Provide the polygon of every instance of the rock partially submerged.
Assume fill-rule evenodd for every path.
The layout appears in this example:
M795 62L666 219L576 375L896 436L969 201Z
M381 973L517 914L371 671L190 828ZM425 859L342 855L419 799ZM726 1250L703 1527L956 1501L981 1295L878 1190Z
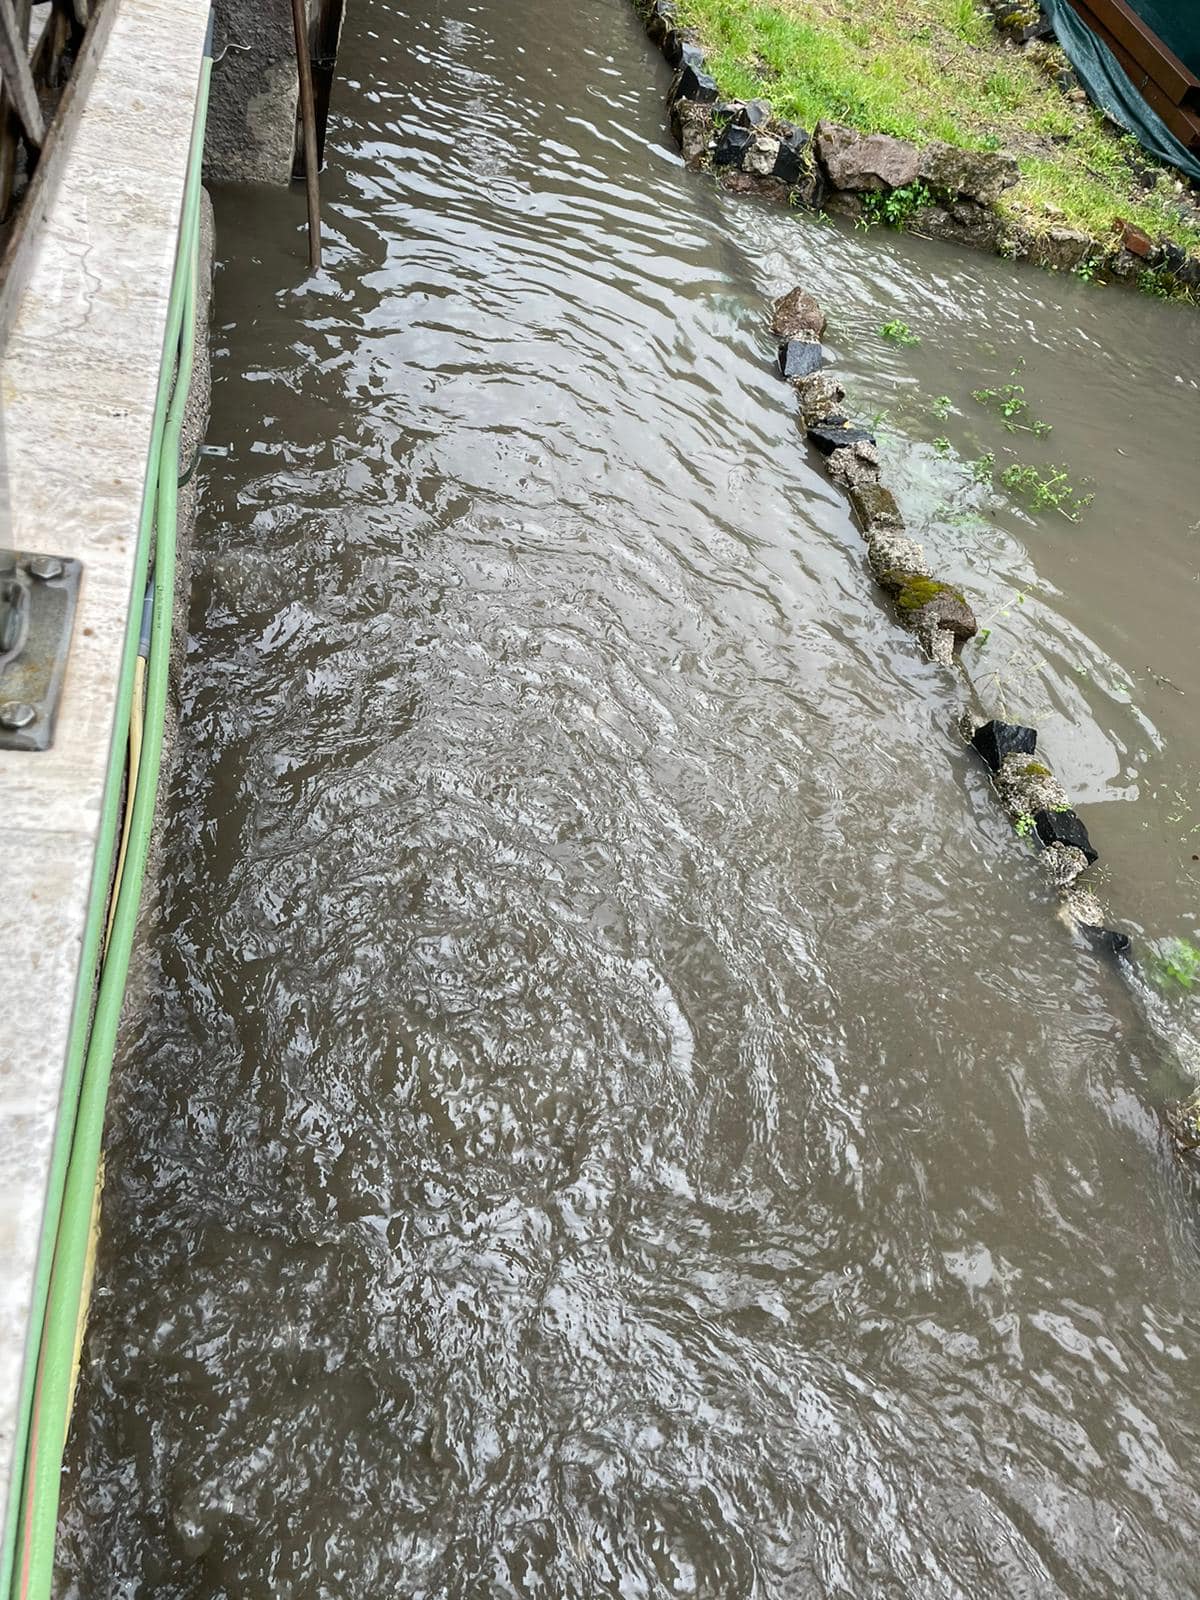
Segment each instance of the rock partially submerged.
M780 344L778 352L779 369L784 378L790 380L805 378L818 371L824 364L824 349L818 341L810 337L788 339Z
M1003 807L1013 819L1032 818L1039 812L1069 811L1069 800L1064 790L1048 767L1036 760L1032 760L1023 752L1013 751L1005 755L995 774L995 786Z
M811 336L819 340L825 334L828 319L816 299L804 288L797 286L773 302L771 329L780 341Z
M874 442L869 436L850 444L841 446L831 451L826 464L826 471L832 481L849 490L865 484L879 482L879 456Z
M1081 849L1067 843L1053 842L1043 852L1042 859L1047 871L1056 887L1063 889L1070 887L1089 865L1088 858Z
M1033 756L1036 750L1037 734L1034 728L992 720L975 728L971 738L971 743L994 773L999 769L1005 757L1011 754Z
M709 148L713 133L712 109L709 105L686 99L676 99L671 106L670 118L672 131L686 165L693 168L701 166Z
M822 418L807 427L807 437L817 450L826 455L832 455L835 451L865 443L874 446L875 442L873 435L867 430L852 423L842 416Z
M923 546L905 535L884 530L873 532L868 544L868 562L877 581L888 593L899 594L913 579L932 577Z
M837 414L846 393L833 372L824 369L794 381L799 399L801 416L806 425L816 422L828 415Z
M885 530L899 532L903 527L903 521L898 504L893 493L877 480L857 481L849 487L849 496L865 532L869 535L874 531Z
M1085 825L1073 810L1056 807L1051 810L1040 809L1033 813L1035 826L1039 839L1046 845L1061 844L1073 847L1082 852L1089 865L1099 859L1099 855L1092 845Z

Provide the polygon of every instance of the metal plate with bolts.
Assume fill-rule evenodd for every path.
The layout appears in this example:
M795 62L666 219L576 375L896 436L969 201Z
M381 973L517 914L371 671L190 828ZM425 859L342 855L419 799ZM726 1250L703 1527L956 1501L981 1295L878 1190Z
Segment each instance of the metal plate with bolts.
M69 651L82 567L78 559L0 549L0 750L36 752L50 748Z

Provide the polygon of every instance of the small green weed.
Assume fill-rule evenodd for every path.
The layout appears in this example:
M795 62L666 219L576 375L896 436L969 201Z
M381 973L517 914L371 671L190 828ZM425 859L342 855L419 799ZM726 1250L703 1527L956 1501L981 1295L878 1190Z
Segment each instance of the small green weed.
M1024 839L1030 838L1034 832L1036 826L1034 817L1031 813L1025 812L1018 815L1014 820L1014 828L1018 836Z
M883 338L902 346L912 346L920 343L920 337L914 333L906 322L898 319L892 319L880 325L879 332Z
M1055 510L1073 522L1078 522L1080 513L1093 501L1094 495L1081 495L1071 482L1065 468L1050 466L1044 473L1034 466L1015 463L1001 473L1001 481L1004 486L1023 500L1031 511Z
M1190 990L1200 976L1200 949L1183 937L1174 937L1160 941L1150 949L1149 971L1152 979L1159 987L1168 990L1175 989Z
M868 192L862 196L862 214L868 224L882 225L896 229L903 228L912 217L933 201L933 193L925 183L919 180L914 183L897 188L885 193Z
M943 395L936 396L931 405L931 412L937 419L943 421L947 419L952 408L951 396Z
M995 453L990 451L970 463L971 473L976 482L982 484L991 482L995 466Z
M981 404L998 410L1004 419L1007 432L1027 431L1041 437L1052 431L1052 425L1030 415L1024 388L1021 384L1010 384L995 388L980 388L972 391L972 397Z
M941 457L947 457L951 452L952 447L951 442L947 437L941 436L932 440L932 449Z

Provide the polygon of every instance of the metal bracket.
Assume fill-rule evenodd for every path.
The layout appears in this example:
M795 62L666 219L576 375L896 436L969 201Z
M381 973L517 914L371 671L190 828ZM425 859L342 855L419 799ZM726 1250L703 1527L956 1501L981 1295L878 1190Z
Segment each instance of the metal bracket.
M0 549L0 750L43 751L50 747L70 646L82 566L77 559Z

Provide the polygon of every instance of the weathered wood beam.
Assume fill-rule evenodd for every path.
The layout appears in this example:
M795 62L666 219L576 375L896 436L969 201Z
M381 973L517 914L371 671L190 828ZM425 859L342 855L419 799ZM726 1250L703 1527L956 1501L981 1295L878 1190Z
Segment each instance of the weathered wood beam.
M45 126L27 54L27 32L21 28L12 0L0 0L0 72L12 104L29 142L40 148L45 135Z

